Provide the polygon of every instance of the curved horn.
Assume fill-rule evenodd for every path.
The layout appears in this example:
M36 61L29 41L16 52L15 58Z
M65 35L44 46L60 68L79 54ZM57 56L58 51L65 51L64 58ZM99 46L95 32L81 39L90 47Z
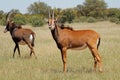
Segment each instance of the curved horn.
M52 18L53 20L54 18L54 11L53 9Z
M10 17L12 13L12 11L8 12L8 13L6 17L6 22L10 21Z
M51 18L50 9L49 11L49 20Z

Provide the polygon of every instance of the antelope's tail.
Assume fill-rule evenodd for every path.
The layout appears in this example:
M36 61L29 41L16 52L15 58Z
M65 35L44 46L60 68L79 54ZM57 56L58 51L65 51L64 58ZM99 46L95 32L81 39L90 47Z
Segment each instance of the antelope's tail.
M99 38L97 46L97 50L99 48L101 40L101 38Z

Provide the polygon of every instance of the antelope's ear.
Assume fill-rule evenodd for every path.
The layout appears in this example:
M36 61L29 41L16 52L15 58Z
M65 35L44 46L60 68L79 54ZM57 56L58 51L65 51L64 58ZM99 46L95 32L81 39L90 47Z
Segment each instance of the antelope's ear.
M44 20L47 24L48 23L48 19L45 18Z
M14 25L14 21L11 21L10 24L11 26Z
M13 24L15 22L11 20L10 22Z
M59 18L55 18L54 21L56 23L60 22L59 21Z
M55 21L58 21L58 18L55 18Z

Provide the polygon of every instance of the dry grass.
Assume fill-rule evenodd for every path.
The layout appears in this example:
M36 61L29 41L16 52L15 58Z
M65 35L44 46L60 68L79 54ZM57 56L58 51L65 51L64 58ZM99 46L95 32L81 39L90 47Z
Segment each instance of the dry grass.
M120 78L119 73L120 75L120 67L119 69L120 63L119 61L120 57L120 36L119 38L120 32L120 25L118 25L108 22L101 22L97 23L80 23L68 24L71 26L75 29L93 29L100 33L102 39L101 44L99 50L101 54L103 63L103 67L104 71L103 73L95 72L93 72L93 58L91 55L89 50L87 49L80 51L76 51L68 50L67 53L67 65L68 71L65 75L62 71L62 64L60 51L58 50L54 41L52 38L50 31L46 25L43 27L35 28L28 26L23 26L25 27L33 29L33 32L34 30L36 34L35 47L35 51L38 58L39 59L35 59L34 55L31 59L27 58L29 57L29 48L26 46L20 46L22 58L19 58L17 52L14 59L12 57L13 52L14 44L9 33L4 34L3 32L4 28L3 26L0 26L1 29L0 34L0 60L0 80L119 80Z

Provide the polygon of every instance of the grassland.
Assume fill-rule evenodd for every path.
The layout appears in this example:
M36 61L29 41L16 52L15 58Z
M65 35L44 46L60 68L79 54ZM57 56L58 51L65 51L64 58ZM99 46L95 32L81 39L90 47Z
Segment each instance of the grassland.
M92 29L98 32L101 36L101 44L99 48L100 55L102 56L103 66L103 73L95 72L93 70L93 58L89 50L87 49L80 51L76 51L68 50L67 53L67 65L68 71L67 73L63 73L62 70L62 64L60 51L58 50L54 41L52 38L50 31L47 26L34 28L29 26L24 26L24 27L33 29L33 30L36 34L35 47L35 51L37 56L37 60L33 55L32 58L29 58L29 48L26 46L20 46L21 52L22 57L20 59L18 56L17 51L14 60L12 57L13 52L14 44L9 33L3 34L4 28L3 26L0 26L0 80L119 80L120 78L120 25L108 22L100 22L96 23L80 23L68 24L71 26L75 29Z

